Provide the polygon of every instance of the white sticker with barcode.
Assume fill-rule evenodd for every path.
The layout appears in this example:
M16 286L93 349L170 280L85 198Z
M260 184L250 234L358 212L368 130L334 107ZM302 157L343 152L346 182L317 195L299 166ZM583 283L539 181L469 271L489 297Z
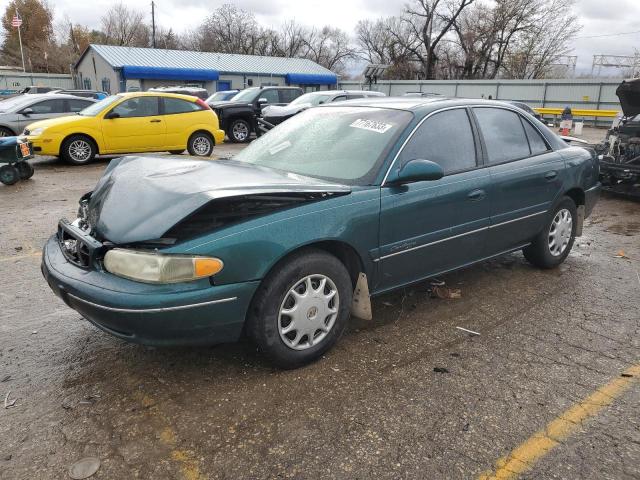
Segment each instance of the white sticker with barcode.
M394 126L387 123L371 120L363 119L356 119L350 126L350 127L362 129L371 131L379 133L384 133Z
M269 154L274 155L290 147L291 145L290 141L286 140L285 141L269 149Z

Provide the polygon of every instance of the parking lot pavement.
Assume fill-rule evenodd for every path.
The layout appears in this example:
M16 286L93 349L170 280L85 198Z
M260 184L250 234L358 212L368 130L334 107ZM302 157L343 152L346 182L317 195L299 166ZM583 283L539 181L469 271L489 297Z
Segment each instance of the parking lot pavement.
M557 270L543 271L530 267L519 252L443 277L449 286L461 289L462 299L432 299L424 283L374 300L374 321L355 321L336 348L312 366L292 371L278 371L262 360L247 342L210 348L153 349L125 343L95 329L50 292L39 271L39 251L61 216L74 217L78 197L93 186L107 162L76 168L45 160L36 162L34 179L9 187L0 186L0 397L18 401L6 410L0 402L0 479L66 478L68 467L83 457L94 456L101 460L95 479L269 479L273 478L412 479L522 478L585 479L631 479L640 477L640 334L640 204L607 196L599 203L566 263ZM480 333L475 336L456 327Z

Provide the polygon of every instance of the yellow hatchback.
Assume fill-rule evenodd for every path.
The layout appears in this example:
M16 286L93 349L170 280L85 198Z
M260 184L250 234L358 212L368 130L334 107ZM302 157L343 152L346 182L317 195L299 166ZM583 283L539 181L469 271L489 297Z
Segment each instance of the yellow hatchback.
M89 162L98 154L114 154L168 151L174 154L182 153L186 149L193 156L210 156L215 145L223 142L225 133L220 129L217 116L203 100L186 95L153 92L136 92L119 94L108 97L73 115L35 122L25 127L24 134L33 145L34 152L40 155L58 156L73 164L84 164Z

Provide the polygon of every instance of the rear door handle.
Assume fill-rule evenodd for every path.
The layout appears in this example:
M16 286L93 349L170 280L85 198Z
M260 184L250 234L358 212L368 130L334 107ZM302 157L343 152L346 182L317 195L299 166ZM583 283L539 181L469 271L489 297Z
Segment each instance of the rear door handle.
M477 189L472 191L466 196L471 200L474 201L482 200L486 196L486 192L484 190L480 189Z
M545 174L545 179L548 180L552 180L556 178L558 174L556 171L550 171Z
M150 123L159 123L162 121L159 119L154 119L150 120Z

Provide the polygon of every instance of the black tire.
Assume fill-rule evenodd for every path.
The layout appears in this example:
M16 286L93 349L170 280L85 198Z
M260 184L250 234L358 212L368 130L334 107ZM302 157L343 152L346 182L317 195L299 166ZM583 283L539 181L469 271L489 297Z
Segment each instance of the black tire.
M189 155L203 157L209 157L213 152L215 141L209 133L202 131L193 133L188 141L187 148Z
M10 129L6 127L0 127L0 137L15 136L16 134Z
M3 165L0 169L0 182L6 185L12 185L16 183L20 178L19 171L15 166L11 165Z
M574 243L577 223L577 210L575 202L570 197L563 197L553 210L553 213L548 218L543 229L535 238L531 244L523 249L523 253L526 259L535 266L545 269L549 269L554 268L563 263L569 254ZM566 221L562 220L561 216L567 213L570 217L571 224L570 231Z
M273 363L282 368L289 369L299 367L317 359L334 345L345 330L349 318L353 292L351 278L345 266L335 257L321 250L309 248L293 254L275 267L263 280L256 293L247 314L247 333L257 346ZM328 313L322 308L326 299L314 294L310 299L311 303L317 300L319 307L303 305L302 322L319 322L328 327L328 333L314 327L313 337L317 343L309 345L309 335L305 335L302 328L280 334L280 326L286 328L290 322L294 323L293 316L289 319L280 315L281 307L285 308L285 302L292 299L291 290L297 286L302 286L304 295L308 290L304 287L307 276L311 279L313 290L320 287L320 275L328 279L323 294L335 290L338 294L326 303L327 308L335 308L336 313ZM283 336L287 337L289 342L296 342L291 337L300 338L297 349L286 344ZM316 315L323 313L327 315L323 318Z
M241 119L237 119L232 121L227 132L226 132L231 142L236 143L245 143L249 142L252 130L250 124L245 120Z
M184 152L184 148L183 150L173 150L169 151L170 154L175 155L180 155Z
M26 180L32 177L34 173L34 167L28 162L26 161L16 162L15 166L19 173L20 179Z
M61 147L60 155L63 160L73 165L82 165L90 163L94 159L97 152L97 148L95 143L91 138L84 135L73 135L66 139L65 139Z

